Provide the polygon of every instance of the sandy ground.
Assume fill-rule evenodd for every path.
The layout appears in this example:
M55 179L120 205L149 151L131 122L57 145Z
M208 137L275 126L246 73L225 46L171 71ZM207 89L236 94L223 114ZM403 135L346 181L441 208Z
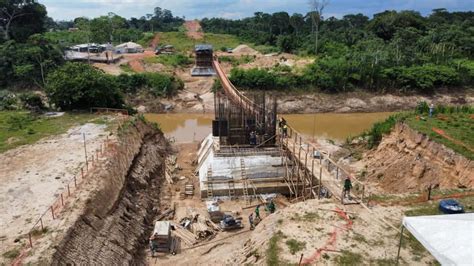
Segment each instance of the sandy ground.
M0 254L15 246L14 240L21 237L28 232L39 217L50 206L72 177L79 172L85 160L84 155L84 146L82 133L86 133L86 140L89 157L92 155L106 137L106 126L88 123L81 126L70 129L67 133L57 136L41 140L33 145L22 146L13 150L0 154L0 202L1 239ZM0 257L0 265L2 257Z

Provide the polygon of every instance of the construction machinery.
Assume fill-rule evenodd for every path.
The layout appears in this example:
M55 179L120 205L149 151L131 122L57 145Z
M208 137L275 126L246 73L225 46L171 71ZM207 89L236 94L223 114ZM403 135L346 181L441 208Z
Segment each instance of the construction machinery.
M220 223L220 226L224 232L225 231L240 229L244 227L242 223L241 219L237 219L235 218L231 215L226 214L223 219Z

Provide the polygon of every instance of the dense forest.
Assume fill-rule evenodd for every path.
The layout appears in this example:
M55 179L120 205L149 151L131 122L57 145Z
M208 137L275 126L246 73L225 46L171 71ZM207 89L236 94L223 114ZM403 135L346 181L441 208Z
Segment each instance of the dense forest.
M317 56L316 62L299 74L284 73L278 69L274 71L248 70L250 71L234 70L233 81L242 86L284 89L291 87L315 87L328 91L345 91L356 87L378 91L394 89L404 91L416 90L429 92L438 87L448 87L471 86L474 80L474 12L449 12L444 9L436 9L426 18L415 11L387 11L376 14L371 18L361 14L349 14L340 19L334 17L324 18L321 6L305 15L280 12L270 14L258 12L252 17L239 20L231 20L219 18L203 19L201 23L205 32L236 34L243 40L257 44L275 45L283 52L289 52L301 55Z
M67 46L80 43L93 42L101 43L137 40L153 38L153 34L146 31L169 31L178 30L185 19L172 16L171 11L157 7L153 14L149 14L138 19L134 18L126 19L112 13L107 15L91 19L83 17L77 18L71 21L62 21L56 22L47 15L46 7L34 0L11 1L0 1L0 110L18 108L18 105L36 105L42 107L40 96L27 92L32 89L40 89L45 91L51 103L65 110L69 109L86 108L92 106L124 107L123 93L134 93L139 89L147 89L151 95L164 96L173 94L176 90L183 87L182 82L177 78L158 73L123 75L117 77L111 76L86 64L78 63L66 63L64 59L64 50ZM16 93L11 91L21 91Z
M205 32L231 34L237 36L244 43L271 46L282 52L288 52L316 60L302 70L279 65L266 69L243 70L235 67L231 73L231 79L237 86L251 88L289 90L297 88L307 91L341 92L359 88L379 92L391 91L432 93L439 88L458 89L471 88L474 81L474 12L449 12L444 9L435 9L429 16L423 16L414 11L386 11L375 15L371 18L361 14L350 14L340 18L324 18L323 6L315 6L306 15L281 12L271 14L256 12L253 17L237 20L229 20L221 18L202 19L201 23ZM154 95L173 95L173 89L183 87L179 79L158 73L112 78L99 70L66 64L63 54L66 47L74 44L91 42L116 44L127 41L133 41L146 45L153 38L154 32L181 31L184 19L173 15L171 11L157 7L151 13L138 18L127 19L112 13L94 18L79 17L66 21L55 21L47 15L46 7L34 0L10 1L0 0L0 102L10 102L12 97L11 90L26 89L41 89L50 94L51 99L60 99L58 91L63 86L66 91L75 83L61 83L58 77L79 76L69 80L78 82L82 79L97 81L87 93L94 94L94 90L100 90L100 80L109 79L118 92L113 95L135 91L136 87L145 87ZM122 103L120 99L111 100L104 96L103 105ZM77 108L76 103L57 103L65 108ZM79 89L88 89L76 83Z

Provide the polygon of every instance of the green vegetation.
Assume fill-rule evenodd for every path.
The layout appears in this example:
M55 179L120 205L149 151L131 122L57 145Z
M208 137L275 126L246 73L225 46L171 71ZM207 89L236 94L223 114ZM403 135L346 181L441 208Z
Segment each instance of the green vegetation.
M70 127L88 122L99 123L103 123L103 121L97 120L98 116L90 114L72 113L67 113L59 117L51 117L35 116L23 111L0 111L0 152L15 148L21 145L30 144L35 142L44 137L65 133Z
M292 81L280 87L276 86L271 89L288 89L287 84L290 88L317 89L330 92L348 91L357 88L380 92L395 91L431 93L438 88L470 86L474 79L473 45L474 41L472 31L474 27L473 12L449 12L445 9L436 9L426 18L416 11L386 11L376 14L372 18L359 14L349 14L340 19L333 17L322 19L319 11L311 10L305 15L296 13L291 15L285 12L278 12L271 14L256 12L253 17L236 20L229 20L220 18L202 19L201 24L206 32L234 34L243 40L252 43L277 47L280 51L315 56L317 60L306 68L303 75L287 77ZM262 87L257 83L247 87L263 89L268 87Z
M367 139L369 149L378 145L384 135L390 133L394 125L398 122L405 122L411 128L419 132L428 136L433 140L444 145L469 159L474 159L474 140L471 135L474 129L474 107L466 106L437 106L434 110L433 116L429 118L429 108L426 102L421 102L417 108L416 112L409 112L399 113L391 116L384 121L375 123L370 130L361 135Z
M118 87L122 92L129 93L134 93L140 90L147 90L151 93L156 97L165 97L174 95L177 91L184 88L184 84L182 80L174 76L158 73L153 73L121 74L115 78Z
M37 237L47 233L50 231L48 227L44 227L46 228L39 230L41 229L35 229L31 231L31 234L35 237Z
M385 120L384 121L375 123L372 127L368 132L364 133L364 136L368 138L368 144L369 148L372 148L378 146L378 145L382 139L383 135L389 134L394 126L398 122L404 121L407 115L406 113L400 113L398 114L392 115Z
M435 202L430 202L416 205L405 211L405 216L414 216L435 215L444 214L440 212L438 207L439 203L438 201ZM414 255L414 260L420 260L427 253L424 247L411 233L407 232L408 236L404 238L404 243L408 243L408 245L412 251ZM474 211L474 196L470 196L456 199L458 201L465 207L465 212L470 212Z
M246 88L265 90L269 89L284 90L293 90L298 89L309 90L313 90L317 89L328 92L339 92L350 91L356 88L366 86L360 82L361 76L356 72L356 68L350 65L347 59L341 58L326 57L318 60L302 69L302 73L292 73L292 68L285 66L277 66L267 69L261 69L257 68L245 70L236 68L232 69L230 78L235 85ZM466 78L465 71L452 65L447 65L443 66L431 64L425 64L420 66L400 67L388 68L383 70L383 74L379 77L377 90L390 90L396 87L398 91L407 92L415 91L423 93L431 93L437 88L450 86L469 85L474 76ZM225 59L222 61L231 61L235 67L240 64L234 60Z
M20 254L20 250L19 248L15 248L10 250L2 254L3 257L9 259L13 259L17 258Z
M255 56L245 55L243 56L238 57L234 56L220 56L219 59L220 62L227 62L231 63L234 67L238 66L242 64L247 64L252 62L255 61Z
M341 265L362 265L363 261L363 258L361 254L355 253L345 250L343 250L340 256L335 257L335 260L336 264Z
M283 234L279 231L271 237L266 251L267 261L266 259L267 265L280 265L280 261L279 256L280 249L278 245L283 236Z
M149 57L144 59L145 63L151 64L156 63L160 63L164 65L170 66L177 67L187 66L193 63L193 60L189 57L185 55L181 54L177 53L179 54L169 54L171 55L164 54L154 57Z
M285 242L288 247L290 251L290 253L294 255L295 253L304 249L306 245L306 242L301 242L297 240L293 239L290 239Z
M107 107L122 108L124 104L123 98L114 77L106 74L89 65L80 63L67 63L48 75L47 82L46 93L47 93L51 103L63 110L81 109L93 107Z
M464 108L466 109L452 107L446 108L441 106L436 109L434 117L429 117L425 114L423 115L424 119L414 115L407 118L405 122L413 129L428 136L433 140L440 143L462 155L469 159L474 160L474 139L472 136L472 132L474 132L474 107ZM442 130L436 133L435 130Z
M313 212L306 212L301 216L297 213L293 214L295 215L291 217L290 220L297 221L306 221L308 222L313 221L320 218L318 214L319 213Z
M128 63L123 64L119 65L120 69L125 72L128 73L134 73L134 71Z

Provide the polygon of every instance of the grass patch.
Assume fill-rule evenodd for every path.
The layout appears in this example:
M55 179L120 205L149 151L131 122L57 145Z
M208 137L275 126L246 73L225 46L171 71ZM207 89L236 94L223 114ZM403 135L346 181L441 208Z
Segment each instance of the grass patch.
M144 34L143 32L143 37L140 39L136 42L144 47L148 47L150 43L153 39L155 35L155 33L149 32L145 32Z
M231 63L233 67L236 67L242 64L247 64L255 61L255 56L245 55L243 56L238 57L234 56L220 56L219 59L222 62L226 62Z
M4 152L22 145L33 143L44 137L65 133L70 127L88 122L96 122L93 120L100 116L86 113L67 113L62 116L51 118L40 116L35 116L23 111L0 111L0 152Z
M128 63L124 64L119 65L120 69L126 73L134 73L134 71Z
M15 248L10 250L2 254L3 257L11 260L14 259L20 255L20 250L19 248Z
M353 239L358 242L361 243L368 243L367 239L363 235L358 233L354 233L354 235Z
M301 242L297 240L293 239L290 239L285 242L288 247L290 251L290 253L294 255L295 253L304 249L306 245L306 242Z
M266 45L248 45L252 48L258 51L263 54L278 53L280 52L278 47Z
M336 264L341 265L361 265L363 261L363 258L361 254L355 253L345 250L343 250L341 255L337 256L335 259Z
M267 259L266 258L267 265L280 265L280 261L279 256L280 248L278 244L283 237L283 232L279 231L271 237L266 251Z
M420 119L416 116L411 116L406 119L406 123L413 129L428 136L433 140L440 143L471 160L474 160L474 151L474 139L472 136L472 132L474 132L474 119L471 113L456 112L454 113L446 113L438 114L432 117L425 117L425 120ZM442 130L450 138L447 138L433 131L433 127Z
M290 217L290 220L297 221L302 221L304 222L313 221L320 218L318 214L319 213L313 212L306 212L302 215L304 216L301 216L297 213L294 214L294 216Z
M31 231L32 236L37 237L38 237L49 232L49 228L48 227L44 227L44 229L40 230L42 229L36 229Z

